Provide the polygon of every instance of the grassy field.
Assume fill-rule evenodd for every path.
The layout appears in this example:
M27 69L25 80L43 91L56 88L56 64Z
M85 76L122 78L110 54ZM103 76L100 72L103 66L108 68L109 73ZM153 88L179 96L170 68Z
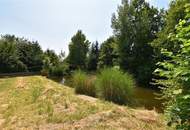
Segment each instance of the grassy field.
M153 111L149 111L141 109L132 109L128 107L120 106L93 98L81 95L76 95L73 89L56 83L57 82L52 81L40 76L29 76L27 77L5 78L0 78L0 129L9 130L76 130L80 129L83 130L106 130L104 129L113 130L165 130L167 129L163 120L163 116Z

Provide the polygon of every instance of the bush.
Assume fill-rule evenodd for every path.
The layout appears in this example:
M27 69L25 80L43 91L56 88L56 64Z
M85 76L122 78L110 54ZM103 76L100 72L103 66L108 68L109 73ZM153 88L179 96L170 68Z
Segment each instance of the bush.
M99 97L109 101L111 101L115 103L122 104L126 104L129 100L130 96L131 96L134 85L134 81L132 77L132 76L127 73L125 73L125 74L118 69L112 68L109 68L102 70L100 74L98 75L96 83L97 93Z
M75 92L79 94L83 94L87 95L95 97L93 96L97 95L94 93L96 93L95 90L95 80L87 75L86 73L79 70L79 71L74 72L72 80L73 82L73 87L75 88Z
M48 70L44 69L41 70L41 75L44 76L48 76L49 74Z
M50 68L49 72L50 76L59 76L57 77L62 76L64 75L64 70L62 66L54 66Z
M187 5L186 6L186 15L187 20L180 20L179 24L177 25L175 29L175 33L171 33L167 40L171 43L176 43L180 45L180 47L175 53L167 49L163 49L162 48L161 53L167 59L160 61L162 62L158 62L159 67L155 70L155 74L161 77L163 77L166 79L158 79L156 83L161 85L159 86L165 86L161 88L163 92L163 97L166 101L165 106L165 114L167 118L168 124L170 126L175 127L176 130L190 130L190 39L190 23L188 22L190 18L190 4L189 4Z
M59 65L58 65L50 67L49 71L49 75L52 76L62 77L63 76L66 74L65 70L65 66L61 64Z

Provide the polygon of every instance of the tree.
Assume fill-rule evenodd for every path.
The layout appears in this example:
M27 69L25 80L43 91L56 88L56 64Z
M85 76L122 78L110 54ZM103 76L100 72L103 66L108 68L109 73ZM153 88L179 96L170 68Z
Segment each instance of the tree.
M112 27L114 30L115 37L117 38L118 47L119 53L119 63L122 69L127 70L134 75L134 76L137 80L138 83L142 85L148 85L152 78L152 73L154 69L155 65L153 54L153 50L149 43L153 41L156 37L157 32L159 32L163 25L163 20L162 16L164 11L159 11L155 8L150 6L145 0L131 0L130 2L127 0L123 0L122 5L118 7L118 11L116 15L115 13L112 18Z
M16 36L6 35L2 37L0 41L0 73L18 72L23 72L27 71L27 66L20 61L19 58L16 47L15 37Z
M92 43L89 54L88 59L87 65L88 63L87 67L88 65L88 70L93 71L95 71L97 68L99 53L99 45L97 41L95 42L97 43Z
M54 50L47 49L44 53L45 60L46 59L49 63L48 62L49 66L55 66L59 64L59 56L56 54Z
M43 56L43 69L41 71L42 74L48 76L49 75L51 70L53 69L51 68L58 66L59 64L59 58L55 52L54 51L54 50L47 49L44 53Z
M43 52L38 42L36 41L37 42L32 41L32 42L27 40L23 38L17 38L16 40L16 44L18 52L19 60L23 62L27 67L29 71L33 72L34 71L40 71L42 69L43 63Z
M172 52L172 50L162 48L161 52L167 59L158 63L159 67L160 68L156 69L155 73L162 77L165 77L165 79L161 79L156 81L161 85L164 86L163 91L163 97L167 101L166 104L166 108L165 112L168 120L168 125L173 125L179 130L189 130L190 128L190 86L189 88L190 80L190 27L190 4L186 4L185 6L184 4L185 12L186 16L184 20L180 20L179 24L176 26L175 31L174 33L171 33L167 40L171 43L179 43L179 47L177 52Z
M82 32L81 30L80 30L76 33L77 34L72 37L71 42L69 45L69 54L67 60L67 61L69 64L71 69L86 69L86 64L87 56L88 48L90 43L86 38L86 37Z
M20 72L29 71L33 72L36 71L40 71L42 68L43 52L38 42L28 41L27 39L15 37L14 35L5 35L0 38L1 43L1 63L2 71L7 72Z
M114 37L111 37L109 38L101 44L100 51L99 50L99 55L98 68L111 67L115 65L117 65L118 61L117 62L118 56L117 49L117 45L115 41Z
M176 52L178 51L179 47L179 43L176 43L172 42L168 39L168 35L174 33L175 33L176 30L175 27L178 23L180 19L184 19L185 17L185 9L184 5L190 2L188 1L190 0L173 0L172 2L171 0L170 6L165 17L165 23L163 28L157 35L157 37L151 44L154 49L155 56L157 61L164 60L165 58L161 53L161 49L164 48L175 53Z

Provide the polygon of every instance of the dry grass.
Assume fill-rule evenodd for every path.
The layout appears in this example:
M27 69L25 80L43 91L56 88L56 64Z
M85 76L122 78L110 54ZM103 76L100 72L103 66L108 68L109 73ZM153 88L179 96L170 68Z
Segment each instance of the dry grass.
M9 130L33 130L37 129L42 130L65 130L69 129L73 130L77 129L86 130L96 130L94 129L102 130L106 129L111 130L165 130L167 129L161 116L153 111L141 110L135 110L127 107L121 106L116 105L111 103L102 101L97 99L93 99L85 96L76 96L73 89L61 85L54 82L43 77L37 76L32 76L30 77L23 77L0 79L0 129Z

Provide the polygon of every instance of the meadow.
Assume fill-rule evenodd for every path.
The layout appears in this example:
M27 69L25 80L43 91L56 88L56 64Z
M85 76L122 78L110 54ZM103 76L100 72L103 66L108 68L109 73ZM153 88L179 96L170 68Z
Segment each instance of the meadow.
M162 114L159 114L154 111L150 111L143 109L133 109L129 107L125 106L116 105L116 104L95 98L83 95L76 95L74 89L57 83L44 77L40 76L27 76L25 77L1 78L0 81L0 105L0 128L6 130L14 129L15 130L19 129L28 130L38 129L43 130L49 129L53 130L78 129L84 130L105 129L115 129L143 130L163 130L167 129L164 119Z

